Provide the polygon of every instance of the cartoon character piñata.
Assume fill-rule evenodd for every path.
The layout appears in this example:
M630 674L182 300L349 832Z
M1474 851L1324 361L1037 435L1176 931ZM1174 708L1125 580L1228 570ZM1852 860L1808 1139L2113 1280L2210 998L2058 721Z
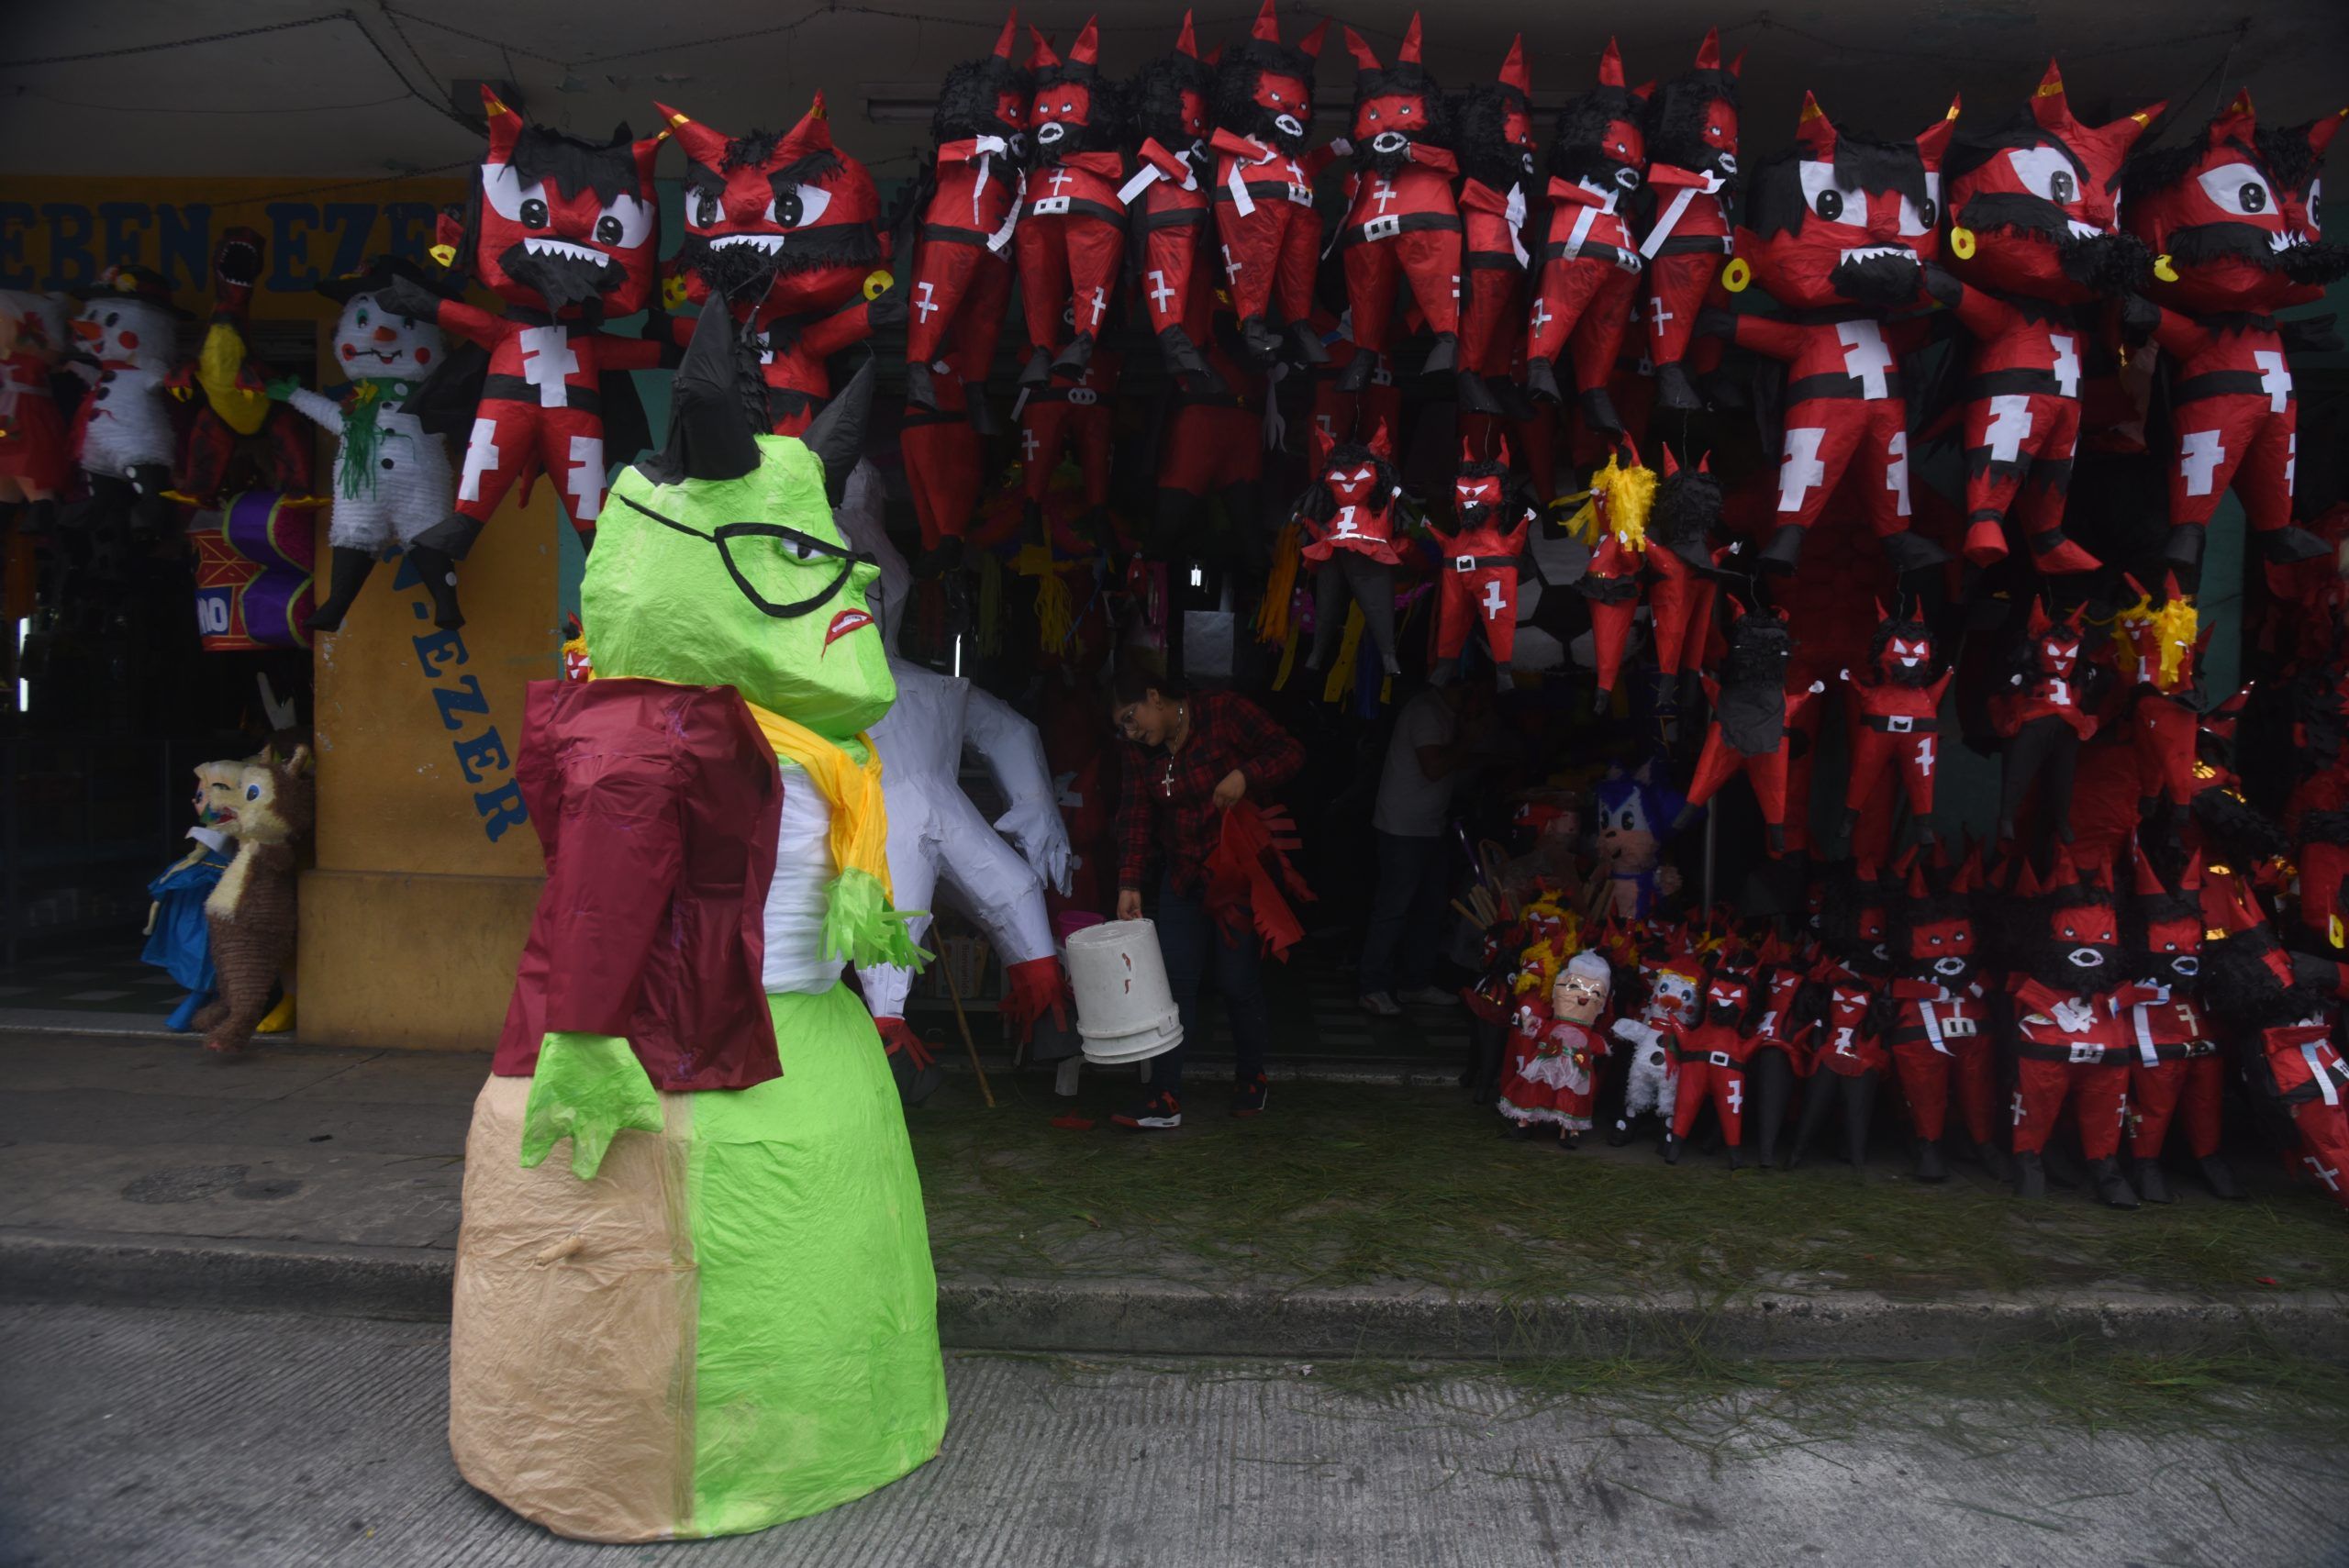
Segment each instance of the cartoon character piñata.
M2011 1136L2018 1195L2030 1199L2046 1195L2043 1151L2068 1102L2099 1199L2114 1207L2134 1208L2139 1200L2119 1164L2133 1051L2116 1015L2113 994L2122 983L2120 940L2109 867L2090 874L2076 868L2068 854L2059 852L2043 879L2023 856L2010 895L2028 906L2009 932L2003 964L2013 997L2013 1050L2017 1060Z
M1313 179L1337 155L1330 147L1308 149L1313 117L1313 73L1329 23L1320 22L1293 48L1281 43L1273 0L1264 0L1249 38L1225 49L1216 74L1212 146L1218 156L1213 200L1226 282L1249 353L1266 366L1280 357L1281 341L1273 329L1270 314L1275 307L1286 326L1291 356L1299 363L1318 363L1327 357L1309 323L1320 234L1313 202Z
M2338 115L2282 132L2259 129L2248 90L2182 145L2140 155L2124 171L2123 224L2157 255L2147 295L2160 310L2152 336L2170 363L2172 443L2168 453L2169 560L2189 569L2199 563L2205 532L2221 496L2232 486L2244 506L2254 542L2267 563L2284 564L2321 553L2323 544L2290 520L2299 404L2275 310L2321 298L2325 286L2349 272L2349 250L2321 241L2312 194L2324 152L2341 122Z
M1498 1110L1516 1128L1529 1132L1538 1126L1555 1126L1561 1146L1571 1150L1591 1128L1597 1073L1609 1051L1603 1022L1612 991L1612 969L1601 954L1588 950L1575 952L1557 972L1545 997L1528 998L1520 1009L1500 1081Z
M1787 374L1775 527L1760 558L1772 570L1791 571L1832 496L1846 492L1899 573L1941 563L1944 552L1911 528L1908 401L1899 361L1923 342L1927 324L1909 312L1921 301L1922 266L1939 255L1940 165L1954 129L1957 106L1911 140L1881 140L1838 128L1807 95L1792 148L1756 169L1744 226L1733 236L1734 260L1722 272L1698 329L1785 363ZM1726 295L1762 290L1752 309L1724 309Z
M1684 364L1705 297L1731 253L1739 147L1739 81L1743 54L1723 65L1716 29L1708 29L1690 70L1665 81L1645 102L1646 182L1655 203L1655 217L1640 246L1650 280L1645 320L1659 406L1690 410L1702 406Z
M400 312L385 302L389 285L395 277L421 284L422 276L410 263L384 258L362 273L321 284L319 292L343 305L332 339L331 358L348 379L338 396L313 391L289 381L271 384L269 392L338 438L329 528L330 590L304 623L314 631L338 630L379 559L391 547L406 548L449 516L455 483L446 446L407 406L425 378L445 360L445 342L438 327Z
M1464 410L1489 417L1504 408L1487 384L1509 379L1522 346L1525 276L1531 260L1525 233L1540 192L1529 72L1520 36L1516 37L1495 81L1470 88L1454 102L1452 112L1453 138L1462 177L1457 195L1464 245L1460 327L1461 394Z
M1030 115L1032 158L1024 206L1015 236L1018 272L1031 356L1021 380L1030 386L1044 384L1055 372L1071 379L1083 374L1108 319L1124 250L1127 124L1122 91L1097 71L1098 32L1089 18L1064 60L1054 52L1048 38L1031 26L1033 93Z
M1454 478L1451 527L1429 520L1443 554L1439 565L1436 658L1447 661L1464 660L1472 631L1480 627L1498 679L1507 684L1515 646L1520 570L1531 526L1538 515L1524 482L1511 473L1505 446L1497 461L1471 461L1465 454Z
M1140 138L1135 174L1118 194L1137 213L1139 294L1168 372L1192 391L1215 391L1219 379L1205 356L1211 340L1216 292L1221 277L1211 226L1208 188L1215 172L1208 144L1209 103L1214 91L1215 72L1197 54L1191 13L1186 10L1174 49L1145 67L1131 90L1136 132Z
M651 301L659 241L653 165L665 131L637 140L621 129L609 142L589 142L525 120L484 84L482 94L490 138L462 246L453 262L505 304L497 315L395 279L384 303L469 340L488 353L486 376L473 417L452 514L408 548L443 628L462 625L453 571L517 481L525 497L541 473L553 482L562 508L584 542L591 542L605 495L607 426L624 430L622 409L636 409L625 372L656 367L662 361L662 342L606 334L604 321L641 312Z
M758 360L774 434L801 435L831 393L828 359L864 339L897 307L895 296L884 306L876 271L884 260L878 195L865 164L834 147L821 92L790 131L730 137L663 104L655 106L686 154L684 201L685 229L676 260L689 299L703 305L717 297L736 321L746 348ZM679 320L676 330L689 337L691 326Z
M1646 159L1641 97L1626 86L1619 50L1611 38L1599 63L1598 85L1571 101L1560 113L1550 159L1550 219L1536 276L1525 349L1527 388L1536 396L1554 403L1563 397L1554 364L1571 350L1573 376L1586 424L1600 434L1620 435L1623 428L1607 389L1629 320L1642 261L1629 219L1630 203L1645 177Z
M1940 762L1937 713L1953 672L1941 667L1932 632L1911 599L1903 599L1898 614L1888 614L1877 605L1877 628L1869 643L1870 667L1861 675L1842 672L1849 691L1850 762L1844 801L1843 829L1854 831L1865 806L1876 795L1887 773L1897 773L1909 805L1918 843L1930 844L1933 838L1934 781Z
M2008 554L2009 520L2041 573L2094 571L2099 561L2065 535L2064 517L2080 424L2083 370L2097 348L2098 305L2142 285L2152 261L2141 240L2115 230L2122 163L2133 143L2164 106L2157 103L2103 127L2086 127L2074 118L2060 73L2053 61L2027 108L1987 135L1960 139L1948 153L1949 272L1928 268L1928 291L1954 311L1973 340L1965 394L1966 559L1990 566Z
M1947 1179L1943 1146L1954 1094L1967 1137L1985 1166L2000 1178L2009 1174L2005 1151L1997 1140L1995 1042L1981 984L1975 927L1980 884L1979 857L1971 854L1953 871L1943 866L1930 880L1921 859L1910 864L1905 898L1891 905L1892 1009L1884 1029L1893 1068L1909 1109L1916 1142L1916 1176L1931 1183Z
M1344 39L1357 66L1353 129L1352 198L1335 240L1343 267L1355 354L1341 380L1341 390L1361 392L1392 342L1401 285L1435 339L1423 367L1430 376L1457 370L1463 247L1462 222L1452 186L1459 166L1452 150L1451 106L1420 62L1420 17L1413 13L1392 68L1382 65L1369 43L1349 27Z
M1306 667L1322 670L1337 649L1349 600L1362 607L1369 637L1387 674L1400 673L1394 652L1393 573L1401 561L1397 548L1414 519L1392 457L1391 432L1382 424L1365 442L1331 443L1315 432L1316 480L1299 500L1293 517L1305 531L1301 552L1316 577L1314 639Z
M612 488L580 594L596 679L532 684L518 772L549 866L500 1041L469 1133L451 1331L450 1446L465 1479L522 1515L573 1538L629 1542L743 1532L832 1507L907 1474L936 1454L946 1419L932 1265L900 1100L872 1019L841 978L843 964L911 962L902 915L891 909L881 772L866 732L896 697L886 654L865 597L877 568L842 539L830 507L853 462L874 371L863 367L799 440L766 432L724 312L706 311L677 374L667 449L622 472ZM568 1138L568 1168L545 1157Z
M2204 926L2200 857L2190 855L2173 884L2162 875L2140 842L2132 840L2133 873L2131 896L2123 903L2121 927L2128 981L2114 992L2111 1002L2133 1052L2130 1066L2132 1175L2145 1202L2173 1202L2160 1159L2172 1125L2181 1126L2187 1146L2215 1196L2238 1199L2244 1195L2221 1150L2226 1065L2202 997Z

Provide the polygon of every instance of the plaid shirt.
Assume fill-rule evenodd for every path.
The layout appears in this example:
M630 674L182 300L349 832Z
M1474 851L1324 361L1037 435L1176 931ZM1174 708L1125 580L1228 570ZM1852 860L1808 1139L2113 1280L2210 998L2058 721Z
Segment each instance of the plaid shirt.
M1141 888L1153 849L1163 853L1173 887L1183 891L1205 884L1205 863L1219 843L1221 818L1211 799L1216 786L1234 769L1244 773L1250 795L1261 801L1296 775L1304 762L1304 749L1253 703L1235 694L1204 691L1188 697L1190 734L1180 751L1172 754L1123 740L1117 827L1119 888Z

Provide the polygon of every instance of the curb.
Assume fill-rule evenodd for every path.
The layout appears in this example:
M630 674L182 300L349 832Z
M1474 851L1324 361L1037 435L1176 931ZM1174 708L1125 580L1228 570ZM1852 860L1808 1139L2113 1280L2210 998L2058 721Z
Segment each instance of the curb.
M448 1318L453 1276L453 1251L414 1248L17 1229L0 1230L0 1300L35 1303L303 1311L327 1315L429 1320Z
M1497 1297L1403 1286L1286 1292L1253 1286L1220 1291L1152 1280L986 1281L947 1278L940 1285L940 1334L949 1349L1002 1351L1190 1356L1513 1360L1705 1353L1737 1360L1944 1361L2021 1344L2075 1341L2148 1354L2262 1350L2281 1341L2315 1359L2349 1363L2349 1310L2333 1292L2279 1292L2257 1296L2201 1298L2117 1288L1906 1301L1870 1292L1757 1293L1709 1303L1687 1293L1509 1303ZM454 1258L449 1251L0 1229L0 1301L300 1312L428 1321L448 1318Z

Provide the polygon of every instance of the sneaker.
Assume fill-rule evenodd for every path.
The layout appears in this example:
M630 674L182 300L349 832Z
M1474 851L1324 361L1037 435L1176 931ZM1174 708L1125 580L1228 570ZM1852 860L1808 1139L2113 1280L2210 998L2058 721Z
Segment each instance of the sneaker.
M1236 1081L1230 1112L1235 1118L1251 1118L1260 1115L1265 1110L1268 1101L1268 1082L1264 1073L1260 1073Z
M1397 1001L1408 1006L1428 1007L1457 1006L1459 999L1456 994L1430 984L1397 993Z
M1130 1109L1115 1113L1111 1118L1114 1124L1131 1129L1173 1129L1180 1127L1182 1119L1176 1097L1169 1092L1160 1091L1144 1096Z
M1400 1016L1401 1009L1393 995L1384 992L1362 994L1359 1001L1363 1009L1373 1016L1389 1018Z

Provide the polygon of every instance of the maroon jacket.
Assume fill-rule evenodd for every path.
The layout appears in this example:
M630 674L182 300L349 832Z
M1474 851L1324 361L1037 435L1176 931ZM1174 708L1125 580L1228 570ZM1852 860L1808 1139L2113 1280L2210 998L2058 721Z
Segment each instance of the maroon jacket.
M781 1074L763 981L764 906L777 855L780 778L776 758L735 690L624 678L530 684L516 776L543 847L548 870L492 1069L496 1075L529 1076L548 1031L625 1036L658 1090L744 1089Z

